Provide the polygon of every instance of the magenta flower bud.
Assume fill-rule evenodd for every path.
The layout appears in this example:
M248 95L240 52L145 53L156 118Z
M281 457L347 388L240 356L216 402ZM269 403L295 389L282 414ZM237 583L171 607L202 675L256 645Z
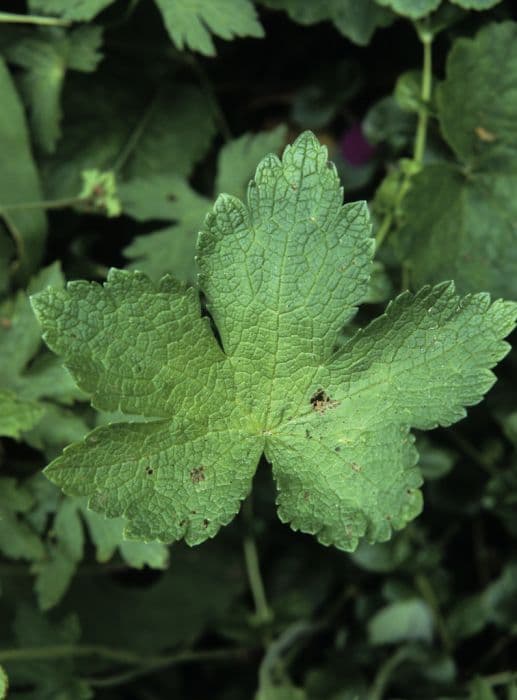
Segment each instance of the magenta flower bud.
M351 165L357 167L364 165L370 161L374 154L375 148L366 139L362 131L361 125L358 123L345 131L341 139L340 147L343 158Z

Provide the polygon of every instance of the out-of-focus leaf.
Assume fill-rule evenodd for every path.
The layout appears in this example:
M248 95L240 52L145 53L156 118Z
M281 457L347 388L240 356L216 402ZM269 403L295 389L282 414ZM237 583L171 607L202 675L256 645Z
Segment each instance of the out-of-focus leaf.
M41 418L44 412L43 407L36 402L20 399L13 393L9 391L0 390L0 436L19 438L22 433L32 428Z
M87 21L91 20L104 9L116 0L29 0L29 7L32 12L58 16L66 20L75 21Z
M93 695L87 684L76 676L73 657L51 659L32 659L29 663L25 660L5 662L5 667L13 685L19 684L28 689L22 696L28 700L89 700ZM66 647L76 644L80 637L80 629L77 617L71 614L57 623L51 622L39 612L26 605L21 605L17 612L14 627L16 637L19 647Z
M31 152L30 139L22 104L4 61L0 57L0 150L3 166L0 172L0 217L3 218L16 246L20 275L25 278L36 269L42 258L46 236L46 218L43 210L36 208L28 209L18 208L9 210L9 206L17 206L26 202L40 201L43 197L38 173Z
M433 622L432 613L428 606L423 600L415 598L392 603L378 611L368 624L368 635L371 645L391 644L406 641L414 641L431 642L433 637Z
M517 248L515 241L517 170L515 166L517 150L517 125L513 117L517 103L517 25L511 22L487 25L472 39L458 39L448 57L446 81L439 88L437 95L440 123L443 134L460 162L428 164L413 180L411 188L403 201L403 226L396 241L400 256L407 264L413 285L417 286L453 278L461 292L483 290L508 298L517 298Z
M193 2L189 0L154 0L161 13L166 27L172 40L179 49L189 48L212 57L216 52L210 33L227 40L242 36L262 37L264 33L251 0L197 0Z
M391 21L391 16L385 9L376 4L375 0L334 0L319 0L315 2L304 0L261 0L261 2L272 9L285 10L293 20L301 24L308 25L328 20L333 22L337 29L347 38L360 45L367 45L377 27L385 25Z
M3 50L8 61L25 69L21 82L24 97L30 108L30 119L34 136L38 144L47 152L53 152L61 133L61 121L62 117L61 96L67 72L71 70L83 72L93 72L102 58L100 51L102 40L102 31L100 27L90 26L81 26L68 32L63 29L43 27L36 33L13 33L11 40Z
M44 549L41 540L37 533L21 516L28 512L33 504L33 499L29 491L17 483L15 479L3 477L0 480L0 551L8 557L15 559L24 559L31 561L42 558L44 554Z
M429 14L438 8L442 0L375 0L379 5L389 7L395 12L412 19L419 19Z
M68 119L67 128L54 156L46 160L43 169L48 196L55 198L77 196L82 187L82 173L88 170L115 171L118 183L161 175L188 176L194 165L207 151L215 131L211 101L196 86L175 84L163 94L143 96L139 90L132 93L122 90L118 84L99 82L69 91L64 107Z
M459 6L464 9L469 10L469 9L476 10L486 10L492 8L498 4L503 0L449 0L453 3Z
M154 177L136 178L119 188L124 211L138 220L163 219L174 220L175 224L152 233L137 237L123 252L131 259L129 269L141 270L154 279L160 279L165 273L172 273L177 279L194 282L196 276L195 259L195 245L205 217L213 201L198 194L184 178L167 175ZM223 146L219 154L215 187L216 195L223 192L244 198L257 161L267 153L278 152L285 140L286 130L282 125L270 131L254 134L245 134Z
M490 684L482 678L476 678L471 684L470 688L470 692L468 700L498 700L497 697Z

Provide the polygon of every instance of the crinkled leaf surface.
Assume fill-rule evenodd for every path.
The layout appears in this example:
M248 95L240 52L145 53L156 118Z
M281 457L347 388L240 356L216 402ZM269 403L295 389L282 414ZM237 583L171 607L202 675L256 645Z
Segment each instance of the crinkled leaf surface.
M447 60L447 78L438 90L438 107L441 129L459 162L428 164L415 178L403 205L404 223L397 242L409 267L415 286L444 279L454 279L460 291L487 290L494 294L517 299L517 235L515 225L517 206L515 194L517 186L517 123L514 117L517 104L517 24L509 22L485 26L474 39L458 39Z
M171 273L179 280L194 281L196 277L195 249L198 232L202 228L203 220L213 201L197 193L183 177L169 175L159 175L154 177L136 178L119 188L124 211L140 221L154 219L175 220L176 224L135 239L123 252L134 261L127 267L143 271L153 279L158 279L166 273ZM282 125L267 132L245 134L224 145L219 152L215 190L216 194L225 193L244 198L248 183L252 176L258 161L268 153L278 152L285 141L286 129Z
M401 528L421 510L420 481L410 428L428 429L462 419L465 406L477 403L495 381L490 369L509 349L502 339L514 328L517 309L511 302L493 302L484 294L459 299L450 283L397 298L383 315L334 352L337 338L367 290L373 249L367 208L363 202L343 205L337 174L315 137L307 132L285 150L282 160L270 155L260 162L245 203L226 194L219 197L206 221L199 243L200 284L221 342L216 341L209 320L201 315L197 290L184 288L166 277L156 286L142 273L112 270L105 285L73 281L65 291L50 289L32 299L49 346L62 355L81 388L90 394L95 407L147 417L147 422L114 424L96 429L83 442L71 446L47 468L47 475L68 493L89 496L89 506L112 517L123 515L129 520L128 533L133 538L170 541L184 537L190 545L204 541L232 519L251 488L252 478L262 452L271 464L277 484L279 517L296 529L316 534L321 542L352 551L362 535L372 541L389 539L392 527Z
M211 0L155 0L156 4L161 12L167 29L172 40L179 49L189 48L209 56L215 55L215 48L210 33L227 40L245 36L262 37L264 33L251 0L219 0L215 2Z
M308 25L327 20L332 21L338 30L350 40L360 45L367 45L377 27L384 25L390 21L390 15L385 9L380 7L374 0L333 0L319 0L315 3L311 0L260 0L265 5L273 9L285 10L294 21Z

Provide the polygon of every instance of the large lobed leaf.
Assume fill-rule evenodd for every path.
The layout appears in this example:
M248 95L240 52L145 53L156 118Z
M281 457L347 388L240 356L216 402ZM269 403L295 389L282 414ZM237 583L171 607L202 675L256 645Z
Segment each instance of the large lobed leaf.
M277 482L279 517L297 530L315 534L322 543L353 551L362 536L371 541L387 540L393 528L401 528L421 511L420 479L410 428L428 429L455 422L465 415L464 407L478 402L495 380L490 369L509 351L503 339L515 325L517 305L480 294L459 299L450 283L399 296L382 315L335 352L338 335L364 297L370 276L373 245L365 203L343 204L336 170L327 160L327 151L307 132L285 150L282 160L270 155L261 161L245 201L221 194L206 220L199 244L200 284L221 343L216 342L208 319L201 316L198 293L165 278L156 286L142 273L112 270L105 285L71 282L66 291L51 289L32 298L49 347L63 356L67 367L98 408L146 417L146 422L116 424L94 430L84 441L71 446L47 468L47 475L69 493L89 497L89 506L110 516L126 516L130 537L170 541L184 537L190 545L204 541L232 519L248 493L260 455L265 453Z

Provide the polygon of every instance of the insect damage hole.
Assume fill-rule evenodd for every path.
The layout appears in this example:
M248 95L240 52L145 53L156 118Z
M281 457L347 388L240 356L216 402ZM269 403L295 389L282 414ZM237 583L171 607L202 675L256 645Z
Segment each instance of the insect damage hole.
M323 413L329 409L334 408L339 405L339 401L333 400L324 390L320 388L313 395L310 400L313 410L319 413Z

